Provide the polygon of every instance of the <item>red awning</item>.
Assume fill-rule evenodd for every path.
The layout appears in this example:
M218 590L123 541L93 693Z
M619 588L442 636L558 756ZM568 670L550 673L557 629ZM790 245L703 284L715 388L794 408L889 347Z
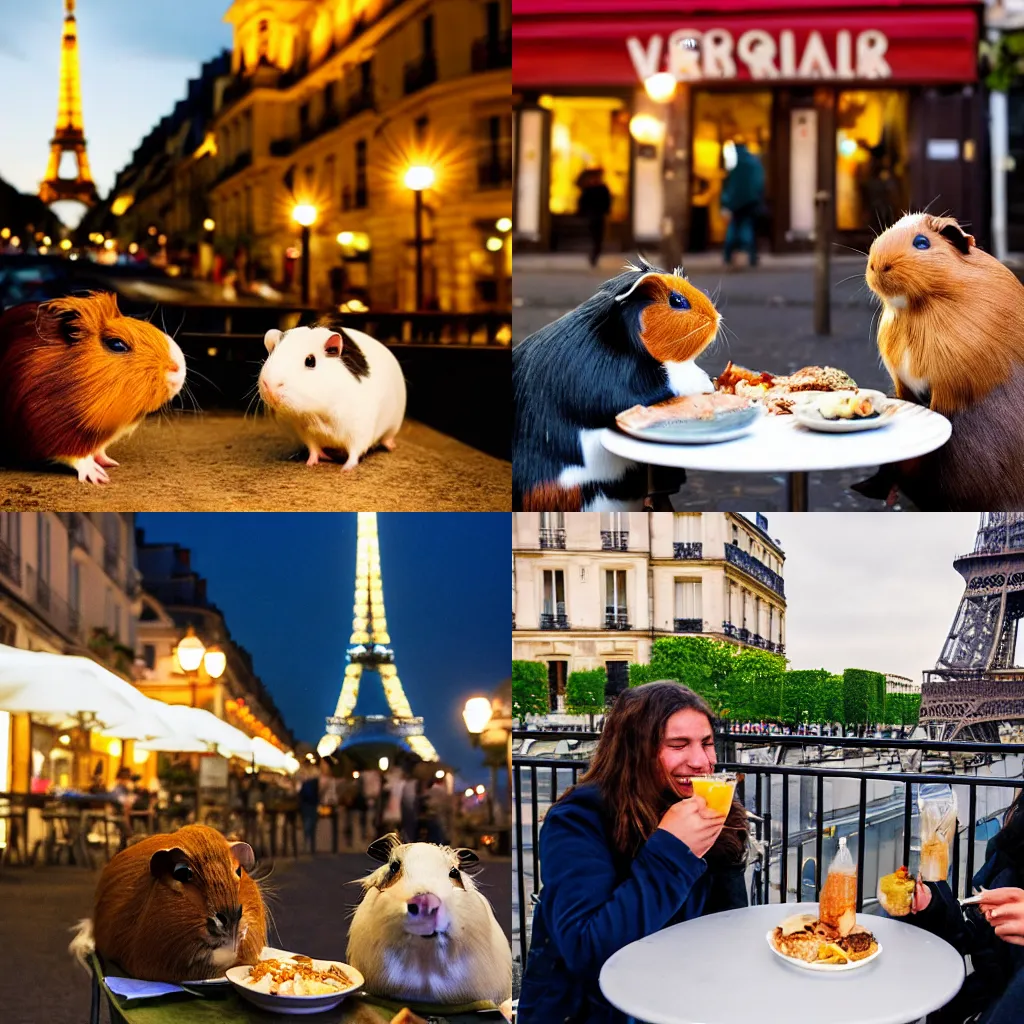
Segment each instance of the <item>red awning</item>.
M912 5L904 0L899 5L849 8L823 0L791 0L789 13L752 13L750 8L769 5L767 0L744 0L743 5L722 0L700 0L701 14L679 13L686 5L668 0L644 0L627 8L618 0L517 0L513 15L513 81L516 89L592 86L636 87L642 79L626 45L634 37L645 52L656 53L653 37L662 37L656 52L666 53L668 36L681 28L706 33L717 28L731 35L736 74L723 77L706 76L709 84L753 81L748 65L739 58L738 44L744 33L753 30L765 31L782 50L782 33L792 33L795 52L795 67L799 67L812 31L819 34L832 67L842 62L836 48L842 44L855 55L860 32L884 32L887 44L884 56L890 75L870 78L873 85L977 81L978 9L948 1L928 3L929 11L906 9ZM781 79L766 79L766 85L799 76L782 74ZM838 43L838 33L848 34L848 42ZM722 7L722 14L707 13L712 7ZM741 5L747 13L732 13ZM657 70L665 70L664 55ZM837 75L837 82L852 80ZM852 81L864 82L855 73Z

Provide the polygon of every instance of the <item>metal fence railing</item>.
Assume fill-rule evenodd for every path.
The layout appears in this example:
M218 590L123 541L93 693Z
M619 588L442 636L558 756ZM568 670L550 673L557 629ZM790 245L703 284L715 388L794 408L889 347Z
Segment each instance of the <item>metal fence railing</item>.
M823 880L823 864L827 865L842 835L858 862L857 911L875 910L877 879L905 863L914 870L910 857L919 844L914 787L926 783L949 783L958 795L958 816L949 872L950 885L955 894L969 894L975 869L982 863L987 840L999 829L1002 815L1024 782L1024 743L967 743L923 740L819 736L754 736L721 732L717 739L729 758L718 763L718 768L743 773L736 794L754 817L750 820L754 839L767 850L751 885L754 901L787 903L817 900ZM585 773L598 733L561 730L513 733L523 753L513 755L513 850L515 869L513 935L525 964L533 906L542 886L538 836L546 809ZM802 746L813 763L785 764L769 761L764 752ZM894 763L897 770L848 764L853 750ZM554 742L556 750L530 757L529 748ZM756 761L744 760L740 747L760 747ZM923 766L924 754L941 755ZM904 770L900 758L911 759L911 770ZM966 774L967 767L975 772L990 770L996 774ZM843 759L833 768L829 759Z

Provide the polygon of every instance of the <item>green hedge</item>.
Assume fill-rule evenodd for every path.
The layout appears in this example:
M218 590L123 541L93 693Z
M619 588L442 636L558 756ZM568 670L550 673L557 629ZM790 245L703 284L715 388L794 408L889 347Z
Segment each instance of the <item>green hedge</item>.
M565 702L566 712L570 714L599 714L605 711L605 696L607 681L607 674L604 667L591 670L581 670L570 673L566 681Z
M548 675L547 666L541 662L514 660L512 666L513 717L524 724L527 714L541 715L549 712Z
M845 725L864 725L882 722L885 715L885 676L881 673L852 668L844 670L843 677L844 709Z

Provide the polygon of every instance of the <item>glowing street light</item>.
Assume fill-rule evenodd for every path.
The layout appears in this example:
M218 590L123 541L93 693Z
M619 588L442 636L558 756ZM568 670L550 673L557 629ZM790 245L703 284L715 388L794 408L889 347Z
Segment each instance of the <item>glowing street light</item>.
M336 240L339 245L344 246L349 246L353 244L354 240L354 233L351 231L342 231L337 235Z
M503 240L496 236L492 236L487 239L485 244L487 250L493 253L500 252L504 246Z
M299 224L304 227L309 227L313 225L317 218L317 211L316 207L310 204L297 204L292 211L292 218Z
M463 711L463 717L468 731L472 734L481 734L492 716L492 708L491 701L484 697L475 697L468 700Z
M64 239L59 243L59 247L66 252L72 248L72 243L70 239Z
M378 766L381 772L385 772L389 769L389 759L386 757L381 757L378 762Z
M226 655L218 646L214 645L207 649L203 657L203 664L206 671L211 679L217 679L222 675L226 667Z
M341 741L339 736L329 734L322 737L317 746L317 753L323 758L329 757L336 751L339 746Z
M675 94L677 87L677 80L672 72L660 72L646 78L644 82L645 90L650 99L655 102L664 103L671 101Z
M502 217L497 220L494 227L500 232L505 233L511 230L512 226L512 220L508 217Z
M414 242L416 258L416 311L422 310L424 305L423 269L423 248L424 244L422 228L423 208L422 192L435 184L435 172L430 166L415 165L408 168L403 179L406 187L414 192L415 200L415 238Z
M195 633L194 628L189 626L186 635L177 645L176 652L179 663L185 672L193 672L197 671L206 652L206 647Z
M216 225L214 219L207 217L209 218L205 218L202 225L205 231L210 232L214 231Z
M309 305L310 247L310 230L317 218L318 212L316 207L311 204L303 203L296 205L292 211L292 219L302 228L301 281L301 300L303 305Z
M434 185L436 178L434 170L431 167L422 165L415 165L408 168L403 179L406 187L414 191L421 191L430 188Z

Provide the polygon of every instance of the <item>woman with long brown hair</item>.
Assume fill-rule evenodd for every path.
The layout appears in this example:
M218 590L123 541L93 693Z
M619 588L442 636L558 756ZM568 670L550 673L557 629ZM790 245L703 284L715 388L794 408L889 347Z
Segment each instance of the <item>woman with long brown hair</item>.
M702 698L684 686L669 681L649 683L623 692L610 712L592 762L579 785L566 792L547 813L539 838L542 889L533 915L532 936L519 1003L520 1024L582 1023L621 1024L629 1019L604 1000L597 981L602 965L617 949L667 926L717 911L747 905L744 882L747 836L746 814L736 801L727 817L711 812L700 797L694 797L690 778L711 773L716 763L712 712Z

